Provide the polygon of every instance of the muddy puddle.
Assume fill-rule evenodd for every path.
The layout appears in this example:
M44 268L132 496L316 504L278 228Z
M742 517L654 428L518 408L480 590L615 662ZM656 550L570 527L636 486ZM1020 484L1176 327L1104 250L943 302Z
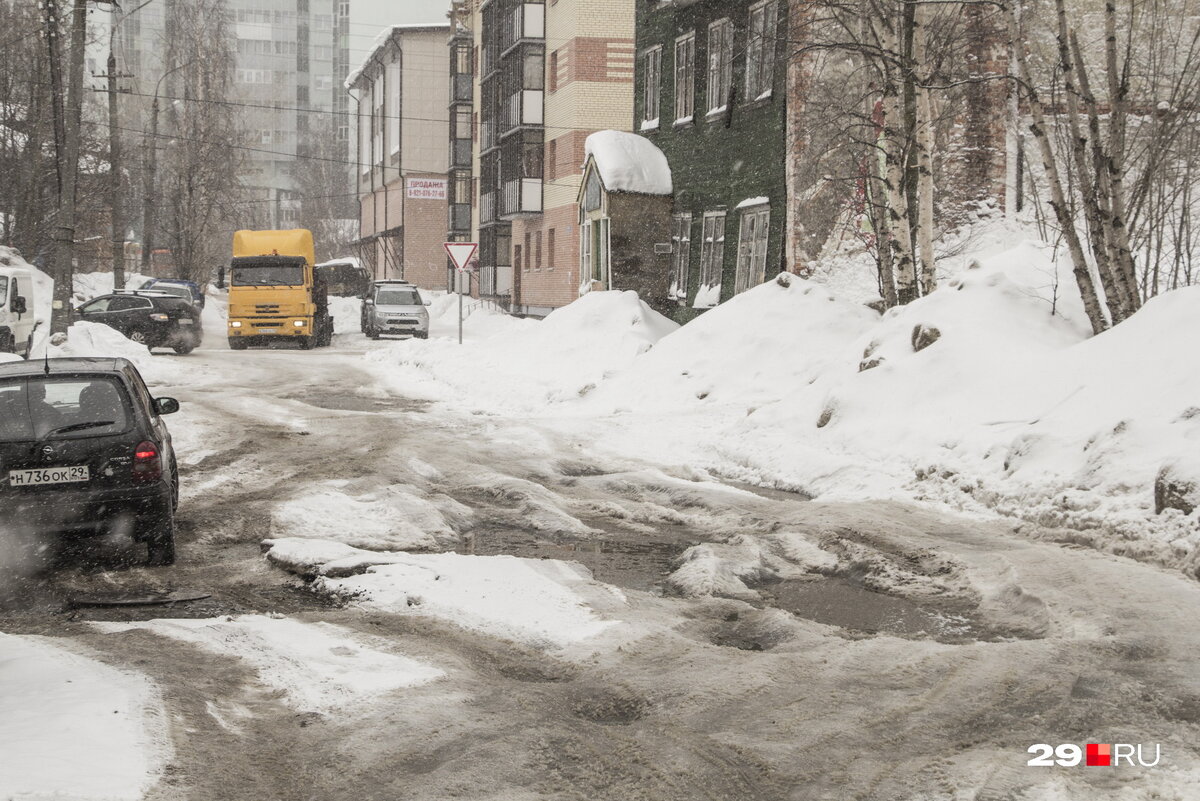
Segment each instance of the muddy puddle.
M805 619L865 634L887 634L910 638L930 639L950 643L1008 638L1012 635L989 624L966 602L951 603L941 602L925 605L911 599L873 591L853 581L838 577L828 577L815 580L788 580L757 589L768 604Z
M384 412L425 412L430 402L407 398L391 396L381 398L363 395L350 391L339 391L331 389L323 389L287 396L287 399L299 401L313 407L334 411L373 413Z
M589 569L597 581L628 589L656 592L660 589L663 581L672 570L678 557L695 542L670 539L645 539L634 541L600 538L582 540L558 535L540 535L526 531L482 527L473 531L456 550L460 553L479 555L510 555L527 558L554 559L581 563Z

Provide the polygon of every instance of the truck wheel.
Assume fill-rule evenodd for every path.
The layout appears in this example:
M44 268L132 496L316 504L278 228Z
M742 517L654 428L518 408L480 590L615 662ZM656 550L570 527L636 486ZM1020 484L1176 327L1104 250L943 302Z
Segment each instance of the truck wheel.
M238 337L229 337L229 346L231 350L244 350L248 347L248 343L244 338Z
M298 338L300 350L311 350L314 346L314 337L310 336L303 336Z

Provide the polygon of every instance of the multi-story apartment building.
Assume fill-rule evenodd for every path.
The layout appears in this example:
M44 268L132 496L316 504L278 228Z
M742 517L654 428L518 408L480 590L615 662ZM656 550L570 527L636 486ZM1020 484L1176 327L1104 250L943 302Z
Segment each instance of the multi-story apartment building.
M663 3L656 0L637 0L638 61L634 123L640 132L666 153L674 182L674 206L672 223L670 297L676 304L674 316L681 322L761 282L783 267L787 190L785 171L786 74L785 63L787 3L780 0L700 0L688 3Z
M247 151L246 184L256 190L264 212L264 224L282 228L295 223L300 204L296 196L295 171L310 144L309 135L325 137L330 129L346 138L348 155L349 126L335 112L348 113L348 100L340 83L334 80L335 68L347 72L348 37L335 38L335 15L339 21L348 16L350 0L227 0L228 24L236 59L234 74L235 96L252 139ZM158 93L169 97L173 89L166 62L173 3L155 3L138 7L133 14L116 16L118 61L121 72L130 76L126 83L141 99ZM343 121L341 132L331 123L335 118Z
M446 256L442 246L447 229L448 201L448 142L450 123L446 100L450 91L450 72L447 42L451 35L450 24L393 26L366 59L362 67L347 78L346 87L353 93L358 112L357 183L360 200L360 239L355 243L358 256L376 278L402 278L429 290L447 288Z
M454 81L469 71L473 77L471 125L473 192L472 237L479 241L479 292L506 301L514 312L541 316L580 297L578 192L582 176L585 140L593 132L609 129L628 130L633 100L634 42L634 0L462 0L455 8L469 33L460 32L453 47L463 60L453 59ZM468 121L464 107L456 104L462 126ZM455 142L462 142L461 126L455 128ZM451 226L451 233L461 237L463 229ZM468 65L465 41L471 40Z
M334 50L334 0L228 0L236 41L237 66L234 78L240 101L254 108L248 116L255 149L248 152L247 184L261 190L262 198L267 201L269 224L277 228L292 227L297 221L301 203L296 196L294 172L298 167L297 156L303 156L311 131L320 131L320 136L326 136L324 122L330 121L335 101L333 76Z

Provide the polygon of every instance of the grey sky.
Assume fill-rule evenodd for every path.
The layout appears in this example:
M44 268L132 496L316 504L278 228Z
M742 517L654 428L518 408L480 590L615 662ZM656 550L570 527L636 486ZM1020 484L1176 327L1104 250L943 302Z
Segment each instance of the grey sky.
M351 47L350 62L351 69L357 69L371 49L375 38L381 30L391 25L411 23L447 23L448 0L350 0L351 15L350 38ZM339 81L346 76L337 76Z

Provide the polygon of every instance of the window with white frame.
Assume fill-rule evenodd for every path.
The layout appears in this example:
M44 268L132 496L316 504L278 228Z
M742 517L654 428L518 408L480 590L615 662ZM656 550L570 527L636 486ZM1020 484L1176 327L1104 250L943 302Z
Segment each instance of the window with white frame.
M687 296L690 260L690 241L692 221L692 215L688 213L674 215L673 219L672 240L672 263L671 282L668 298L675 300L685 300Z
M763 205L747 208L742 212L740 224L735 292L739 293L765 282L766 270L770 216L769 206Z
M384 164L385 104L384 80L381 76L371 83L372 101L372 168Z
M643 102L642 129L648 129L657 126L659 119L660 107L661 67L662 47L655 47L643 53Z
M698 308L707 308L717 305L720 297L724 260L726 215L724 211L706 213L703 218L702 231L700 286L694 305Z
M675 114L677 123L690 121L694 117L695 74L695 32L690 32L676 40L675 51Z
M746 80L746 100L753 100L768 97L772 91L775 69L775 48L778 20L778 0L766 0L750 8L748 32Z
M707 91L708 113L712 114L724 110L728 102L732 81L733 26L729 19L721 19L709 25L708 32L708 82Z

